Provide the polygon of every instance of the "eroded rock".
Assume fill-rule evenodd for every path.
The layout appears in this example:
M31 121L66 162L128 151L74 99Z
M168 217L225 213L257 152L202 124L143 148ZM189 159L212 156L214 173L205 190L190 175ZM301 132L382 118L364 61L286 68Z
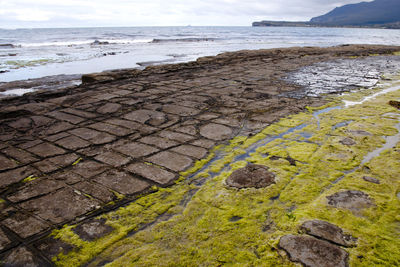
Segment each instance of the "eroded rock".
M305 221L301 226L300 229L306 233L313 236L324 239L342 246L349 247L354 246L357 239L350 235L344 234L342 229L337 226L325 221L317 220Z
M110 226L105 224L105 219L97 219L92 221L81 224L74 228L73 231L77 234L84 240L88 241L92 241L99 238L104 236L112 232L113 230L114 229Z
M369 196L369 195L363 192L355 190L348 190L346 191L338 192L332 195L327 197L328 201L328 204L335 207L347 209L356 213L360 212L360 210L373 206L374 206L374 202L373 201Z
M374 183L376 184L380 184L380 181L377 179L373 177L368 176L364 176L363 179L364 180L368 182Z
M340 143L344 145L351 146L355 145L357 143L352 139L347 137L340 141Z
M389 101L389 105L390 105L398 109L400 109L400 101L396 101L393 100Z
M279 247L283 249L289 254L290 260L304 264L305 266L314 267L343 267L348 266L348 253L339 247L326 241L318 239L314 237L306 236L302 236L288 235L280 238Z
M239 169L235 171L227 178L226 183L229 186L239 188L239 189L244 188L261 188L266 187L274 183L275 183L275 174L268 171L268 167L261 165L251 164L250 162L246 167Z

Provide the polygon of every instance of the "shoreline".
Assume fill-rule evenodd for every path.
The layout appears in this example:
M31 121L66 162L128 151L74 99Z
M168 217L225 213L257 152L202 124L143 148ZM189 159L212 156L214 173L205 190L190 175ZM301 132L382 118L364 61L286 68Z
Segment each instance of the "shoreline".
M370 77L375 70L374 59L397 57L400 47L352 45L326 48L305 47L229 52L213 57L204 57L192 62L147 67L143 70L129 69L84 75L82 85L61 90L30 93L23 96L0 100L0 208L1 239L0 260L12 264L54 264L52 260L60 260L55 264L78 265L102 258L94 258L93 249L99 253L119 240L170 218L168 212L181 212L208 183L201 174L192 184L189 177L198 171L218 174L229 162L234 169L242 167L249 156L258 164L266 164L276 172L278 191L265 192L268 197L263 203L276 200L276 193L287 188L286 201L290 199L291 187L301 200L311 196L301 183L288 186L291 175L297 172L294 168L313 166L305 152L313 152L318 143L324 146L321 155L329 154L326 149L337 146L336 138L325 144L323 133L340 127L345 122L357 131L357 124L351 125L350 119L364 124L363 114L351 119L352 113L321 114L316 125L311 112L320 109L332 99L329 95L292 97L293 92L303 92L304 87L320 84L297 84L286 77L300 72L303 77L312 77L330 86L340 82L345 87L355 83L374 80L376 76ZM382 131L372 125L363 126L373 129L367 148L354 146L363 153L382 144L381 136L394 135L391 122L386 121ZM286 219L277 224L291 229L282 233L288 233L297 227L297 220L303 213L296 213L288 207L276 206L280 216ZM342 161L339 154L343 152L347 160L352 150L343 149L334 160L343 172L359 161ZM222 216L228 224L247 222L246 214L233 214L236 210ZM303 176L301 182L315 182L317 178L327 176L330 182L340 178L339 172L320 173L309 181ZM307 130L298 140L292 138L302 119L314 123L301 128ZM243 152L245 148L267 137L279 135L269 143L262 143L252 151ZM284 146L293 147L289 156L282 152L275 140L288 136ZM277 253L277 238L281 236L274 236L275 244L268 244L272 249L267 253ZM368 109L368 115L390 109L386 106L380 110L375 107ZM370 91L365 90L346 100L353 101ZM253 204L246 201L242 211L250 211ZM390 69L390 60L383 60L381 68ZM361 132L355 132L361 136L351 137L354 143L363 137ZM218 159L210 166L206 165L215 155ZM105 260L114 260L120 256L111 254ZM340 139L343 143L339 149L353 142ZM379 115L374 115L374 122L380 125ZM307 133L318 135L312 141ZM119 222L127 213L130 219ZM347 62L357 62L358 69ZM327 181L312 184L313 188ZM122 212L115 217L110 212ZM215 188L224 190L219 183ZM326 67L320 62L329 62ZM224 152L219 156L219 147Z

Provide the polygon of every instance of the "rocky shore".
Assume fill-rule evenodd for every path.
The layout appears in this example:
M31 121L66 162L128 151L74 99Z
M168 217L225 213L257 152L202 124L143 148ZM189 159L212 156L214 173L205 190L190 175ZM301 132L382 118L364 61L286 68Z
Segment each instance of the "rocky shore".
M187 63L147 67L143 70L129 69L86 75L82 77L82 85L51 91L42 91L0 100L0 259L5 266L102 265L112 262L116 266L122 266L134 259L141 266L152 266L163 257L166 266L176 263L187 266L199 261L212 265L235 263L262 265L275 264L291 264L291 260L310 266L317 266L329 261L336 266L378 262L379 257L387 261L384 251L376 251L381 256L361 255L370 245L380 243L367 232L357 232L355 227L363 224L368 232L380 223L371 213L381 214L390 225L396 225L396 220L386 215L395 212L393 205L399 201L386 186L391 183L398 184L391 169L382 173L377 163L346 173L359 165L366 153L382 145L382 138L396 134L395 121L385 114L397 112L395 107L388 105L376 110L387 101L399 99L382 99L373 105L321 115L316 112L328 103L333 107L341 105L321 94L347 91L351 89L376 86L384 74L398 72L400 47L357 45L325 48L294 48L232 52ZM233 171L246 167L249 162L256 163L243 173L254 173L249 184L256 183L258 189L246 189L242 183L233 190L224 182ZM350 175L378 179L382 185L379 196L345 183ZM326 198L329 206L318 211L313 205L322 203ZM259 179L258 174L269 173L268 183ZM391 160L397 157L396 146L389 152ZM396 231L383 227L389 239ZM309 251L310 247L322 247L323 253ZM301 257L305 253L311 253L311 263ZM391 265L400 260L394 250ZM317 88L336 88L314 94ZM232 184L241 182L240 171ZM363 116L370 116L373 124L364 121ZM305 235L297 235L299 224ZM341 131L334 135L326 129ZM368 210L378 206L379 212ZM393 165L393 171L399 170L399 166ZM327 161L329 168L322 172ZM345 220L341 225L336 217ZM362 94L349 99L358 99Z

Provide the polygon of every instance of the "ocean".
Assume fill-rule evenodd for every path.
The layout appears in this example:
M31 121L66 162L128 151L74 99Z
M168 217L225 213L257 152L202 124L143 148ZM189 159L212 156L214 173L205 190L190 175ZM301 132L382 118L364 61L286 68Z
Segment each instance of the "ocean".
M107 28L72 28L50 29L0 29L0 83L23 80L55 75L71 75L98 72L106 70L126 68L143 68L149 65L192 61L200 57L214 55L224 52L248 49L258 49L300 46L318 46L322 47L345 44L373 44L400 45L400 30L347 28L272 27L188 27L129 27Z

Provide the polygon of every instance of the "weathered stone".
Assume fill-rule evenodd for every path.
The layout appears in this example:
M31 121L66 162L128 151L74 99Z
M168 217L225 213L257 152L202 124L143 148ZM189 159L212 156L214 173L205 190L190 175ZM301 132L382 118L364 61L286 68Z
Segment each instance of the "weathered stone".
M26 164L31 163L38 160L38 158L27 152L23 150L13 147L9 147L6 149L2 150L3 152L4 153L13 158L17 160L18 162Z
M135 159L136 158L138 158L152 154L160 150L157 148L143 144L142 144L134 142L132 143L124 144L124 145L114 148L117 151L126 155L130 156Z
M118 167L127 164L130 160L130 158L114 152L109 151L111 152L106 152L98 155L94 158L97 160L110 165L114 167Z
M58 239L55 239L51 237L48 237L35 243L35 247L36 247L49 259L51 259L57 256L61 253L65 255L69 252L74 248L73 246L62 241Z
M32 121L30 119L26 118L22 118L10 123L9 122L9 127L10 126L19 130L22 130L31 128Z
M51 126L46 130L46 134L50 135L65 131L69 130L75 127L71 124L66 122L60 122Z
M359 213L362 209L374 206L374 202L373 201L369 196L369 195L363 192L354 190L346 190L348 191L344 191L338 192L332 195L327 197L329 206L330 205L338 208L342 208L350 210L356 213Z
M56 224L65 223L76 218L77 217L95 209L99 207L99 202L93 199L88 198L82 194L70 188L64 188L66 189L59 190L51 194L46 195L42 197L33 199L20 204L20 207L33 213L37 216Z
M172 151L189 156L193 157L197 159L201 159L202 158L206 155L208 151L207 150L203 148L190 145L181 145L170 150Z
M165 149L178 145L179 143L176 142L165 138L154 136L147 136L137 140L143 143L153 145L160 148Z
M9 171L0 173L0 188L2 188L15 183L19 182L23 180L29 176L37 173L38 172L34 169L30 167L23 167Z
M61 149L62 148L57 147L52 144L45 142L33 147L28 149L28 151L33 153L41 157L47 157L61 154L65 153L65 150Z
M198 139L200 140L196 140L191 143L193 145L202 147L208 149L212 148L215 144L215 142L210 140L204 139Z
M166 116L164 113L155 111L142 109L143 110L137 110L127 114L122 118L142 123L146 123L146 122L153 126L157 126L162 124L166 122Z
M70 185L75 184L81 181L82 181L82 177L79 176L79 175L69 171L65 171L67 172L62 172L53 174L52 173L51 178L65 183L66 184Z
M9 245L11 244L11 242L2 230L0 228L0 251L4 249Z
M1 155L0 156L0 170L5 170L17 167L18 165L15 161L8 159L5 157Z
M20 237L25 238L29 237L33 235L41 232L49 228L49 225L38 219L28 215L20 213L17 213L9 217L2 222L5 226L11 230L19 235Z
M163 130L159 135L159 136L176 141L181 142L187 142L192 140L196 137L194 137L186 134L174 132L166 130Z
M74 124L78 124L84 121L85 121L85 119L80 117L62 112L57 111L53 111L53 112L48 113L48 115L62 121L65 121Z
M266 187L274 183L275 183L275 177L274 173L268 171L268 167L262 165L258 165L249 163L246 167L239 169L235 171L227 178L226 183L228 186L235 187L240 189L253 187L254 188L261 188Z
M280 238L279 247L283 249L289 254L290 260L304 264L305 266L314 267L348 267L348 253L339 247L328 242L323 240L308 236L302 236L288 235Z
M168 151L164 151L159 153L148 158L149 161L156 164L167 168L177 172L182 171L187 168L191 165L193 161L189 158L185 156L174 153Z
M62 155L46 159L42 161L32 164L41 171L45 173L48 173L67 166L70 165L78 159L78 156L75 154L65 154L67 155Z
M101 122L93 124L92 124L87 127L89 127L97 130L102 131L118 136L125 136L135 132L126 128L120 127L115 125L104 123L99 123Z
M116 138L115 136L102 132L86 128L80 128L69 131L72 134L89 141L93 143L94 144L103 144L108 143L115 140Z
M73 187L80 191L85 193L98 199L105 203L107 203L114 200L115 196L113 193L104 187L99 185L95 183L90 183L86 181L76 183Z
M228 139L232 134L232 130L228 127L223 125L212 123L204 125L200 129L200 134L204 137L205 137L209 139L216 140L218 141Z
M96 114L85 111L80 110L71 108L68 108L61 110L63 112L79 116L79 117L88 118L95 118L97 116Z
M133 173L141 176L164 186L169 184L175 179L176 175L161 168L143 163L135 163L128 166L127 170Z
M93 180L113 190L125 195L129 195L141 192L145 190L150 187L150 184L124 172L122 172L115 170L110 171L102 174L93 178Z
M377 179L373 177L368 176L364 176L363 179L364 180L368 182L374 183L376 184L380 184L380 181Z
M301 226L300 229L306 233L315 237L324 239L342 246L349 247L354 246L357 239L350 235L344 234L342 229L337 226L325 221L317 220L305 221Z
M173 114L181 116L192 116L197 114L200 113L201 110L177 105L164 105L163 110L164 112Z
M34 256L34 254L25 247L19 247L15 249L3 260L2 261L2 266L23 267L32 267L49 266L46 263Z
M17 202L24 201L28 199L42 195L44 195L61 188L65 186L62 182L49 179L36 179L36 180L26 183L25 183L23 187L18 190L18 191L11 195L7 196L7 200L8 199L13 202Z
M108 166L94 161L83 161L74 166L72 170L75 174L76 173L85 178L90 178L103 172L109 168Z
M86 241L93 241L110 233L114 230L111 226L105 224L106 220L104 219L96 219L91 221L80 224L72 230L81 237L80 238Z
M97 109L97 112L103 114L115 113L116 112L121 108L121 106L120 104L112 103L106 103L108 104L104 105Z
M90 143L78 137L74 136L70 136L56 141L56 145L57 144L65 148L75 150L80 148L84 148L90 146Z
M340 143L344 145L351 146L355 145L357 143L352 139L347 137L340 141Z

